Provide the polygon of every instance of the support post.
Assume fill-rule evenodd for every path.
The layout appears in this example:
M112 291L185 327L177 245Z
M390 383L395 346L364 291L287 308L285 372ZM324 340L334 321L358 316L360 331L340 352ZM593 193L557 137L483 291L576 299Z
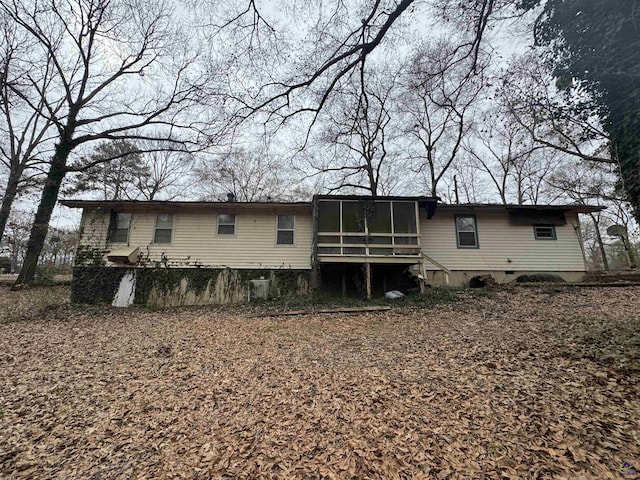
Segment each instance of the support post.
M424 258L421 258L420 265L420 272L421 276L420 283L420 288L421 294L425 294L426 292L426 267Z
M369 300L371 299L371 266L369 262L368 262L366 263L365 264L365 269L366 295L366 299Z

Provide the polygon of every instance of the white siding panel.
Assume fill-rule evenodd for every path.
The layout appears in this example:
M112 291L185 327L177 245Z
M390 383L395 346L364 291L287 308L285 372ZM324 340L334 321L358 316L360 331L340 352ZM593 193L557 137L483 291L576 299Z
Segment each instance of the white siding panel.
M312 233L311 214L295 214L295 224L294 245L276 245L276 213L236 213L235 235L217 235L217 212L189 213L175 212L171 244L153 244L156 213L132 213L129 241L130 246L138 246L143 256L152 261L160 261L164 254L172 266L189 266L198 265L214 267L245 268L288 268L301 269L310 268ZM108 226L108 214L102 214L105 220ZM123 244L113 244L114 249ZM104 227L103 240L107 234ZM287 214L285 210L279 214Z
M556 227L557 240L535 240L532 225L517 226L509 224L508 213L484 213L476 215L479 244L479 248L457 248L454 215L436 211L435 216L429 220L422 218L420 227L422 249L425 253L451 270L550 271L586 271L579 238L574 227L577 223L577 215L573 213L565 213L568 224ZM427 262L427 269L438 269Z

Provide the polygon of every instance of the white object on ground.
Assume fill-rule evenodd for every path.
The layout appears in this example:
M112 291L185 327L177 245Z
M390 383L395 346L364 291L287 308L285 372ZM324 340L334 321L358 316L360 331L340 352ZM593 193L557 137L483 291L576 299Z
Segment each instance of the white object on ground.
M133 304L135 296L135 287L136 285L135 270L128 270L122 278L117 292L112 303L112 306L117 307L127 307Z
M396 300L405 297L405 294L397 290L392 290L385 293L385 299L392 300Z

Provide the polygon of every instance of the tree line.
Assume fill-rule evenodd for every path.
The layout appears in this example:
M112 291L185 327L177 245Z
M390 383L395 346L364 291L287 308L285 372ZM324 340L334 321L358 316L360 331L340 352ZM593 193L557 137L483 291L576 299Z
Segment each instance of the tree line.
M105 199L219 198L230 192L243 201L301 199L315 192L363 192L372 196L409 193L439 196L446 202L550 203L554 202L601 203L612 206L606 214L592 214L589 237L607 267L601 231L613 222L629 228L640 219L640 178L638 104L640 39L631 2L618 0L602 5L585 0L469 0L393 0L322 2L149 2L142 0L0 0L0 155L4 190L0 207L0 237L4 238L16 199L33 198L37 207L30 225L19 283L31 283L49 235L49 227L58 196L90 195ZM517 35L530 38L530 48L507 57L502 51Z

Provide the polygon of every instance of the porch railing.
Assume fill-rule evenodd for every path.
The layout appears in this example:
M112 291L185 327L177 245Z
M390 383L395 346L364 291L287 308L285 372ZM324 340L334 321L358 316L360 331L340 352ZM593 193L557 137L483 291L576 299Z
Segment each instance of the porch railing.
M421 249L418 234L402 233L379 233L345 232L318 232L318 255L325 256L345 256L345 255L382 257L395 256L419 256Z

